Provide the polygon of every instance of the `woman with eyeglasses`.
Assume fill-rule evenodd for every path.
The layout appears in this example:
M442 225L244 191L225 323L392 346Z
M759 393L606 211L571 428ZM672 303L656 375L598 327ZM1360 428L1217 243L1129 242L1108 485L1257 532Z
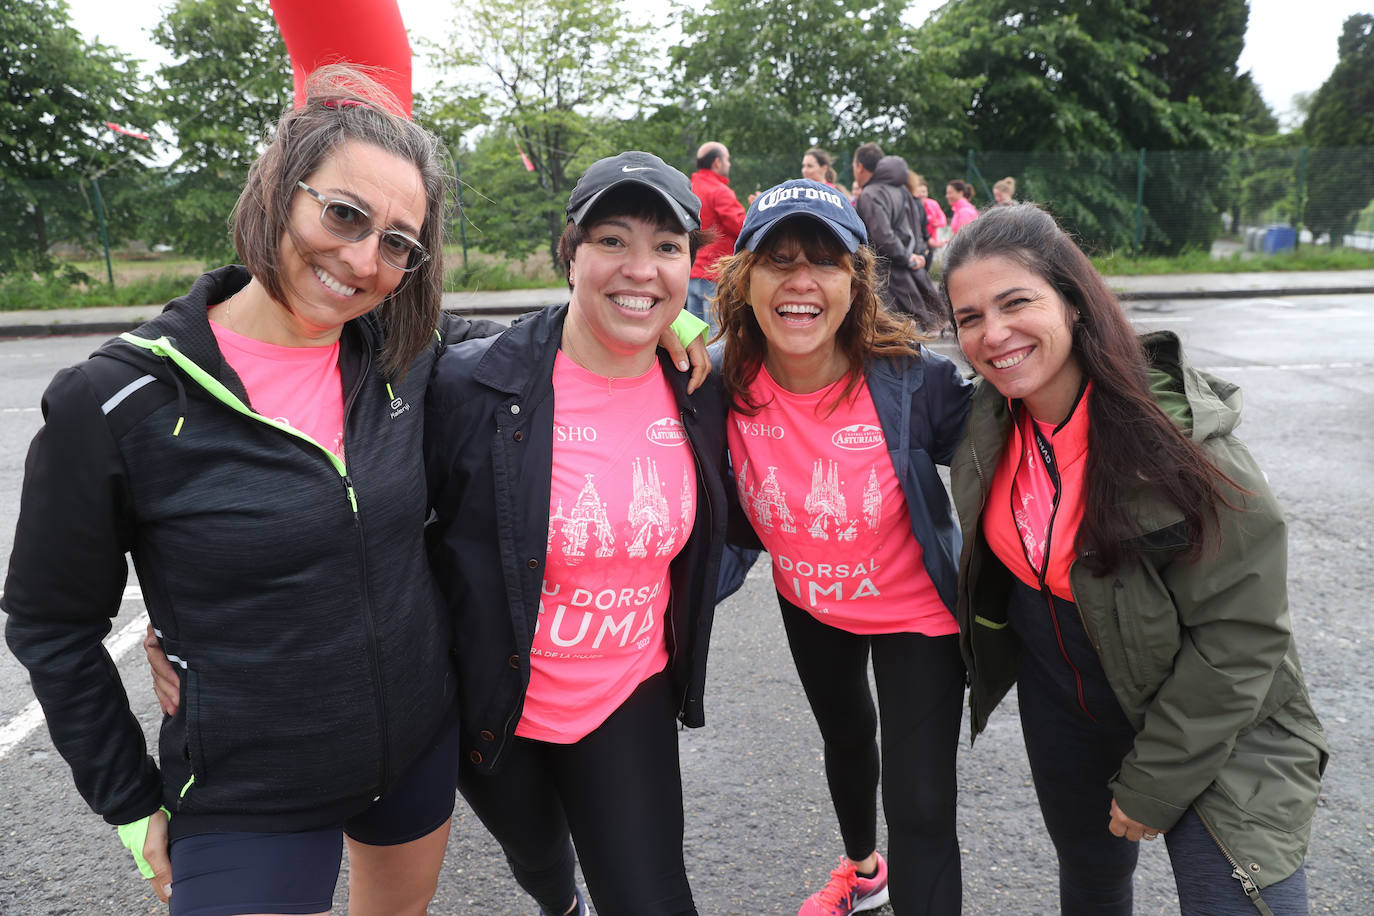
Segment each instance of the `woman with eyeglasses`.
M172 913L326 913L331 907L345 838L350 860L350 911L355 914L423 913L436 887L454 801L457 749L450 618L427 564L421 536L427 505L421 450L425 389L442 333L452 339L490 331L440 314L440 261L446 178L440 142L394 110L384 91L356 71L332 67L315 74L304 106L286 114L248 179L232 220L242 264L208 272L154 320L103 345L90 359L56 376L43 398L45 423L31 446L4 602L9 646L28 668L52 735L85 799L118 833ZM181 677L178 702L165 704L156 764L101 639L110 631L127 580L126 555L131 555L153 627Z

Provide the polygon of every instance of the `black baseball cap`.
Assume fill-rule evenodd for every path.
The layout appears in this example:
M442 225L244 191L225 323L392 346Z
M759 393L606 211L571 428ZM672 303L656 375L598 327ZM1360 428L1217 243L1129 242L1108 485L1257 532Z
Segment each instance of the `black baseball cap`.
M638 184L653 190L661 197L685 229L689 232L699 228L700 199L693 193L688 177L653 154L640 151L628 151L615 156L599 160L588 167L573 190L566 211L567 219L579 225L596 203L607 191L625 184Z
M736 253L745 250L754 251L782 220L795 216L809 216L824 225L851 254L868 241L866 228L846 196L830 186L806 179L794 179L779 184L760 194L749 208L734 248Z

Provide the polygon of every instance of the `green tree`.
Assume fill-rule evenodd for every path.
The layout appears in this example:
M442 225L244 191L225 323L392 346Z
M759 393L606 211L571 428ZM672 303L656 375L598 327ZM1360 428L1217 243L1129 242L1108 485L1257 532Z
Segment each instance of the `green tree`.
M1309 163L1309 192L1304 220L1314 233L1329 233L1332 245L1339 245L1344 234L1353 231L1359 214L1374 198L1374 14L1359 14L1346 18L1338 44L1338 61L1329 77L1314 94L1302 133L1313 148Z
M1233 139L1232 119L1208 113L1195 96L1171 101L1169 87L1148 65L1166 49L1137 0L955 0L936 12L921 30L921 46L948 49L954 58L952 74L967 79L972 89L959 102L970 122L970 145L985 151L1055 152L1058 157L1037 159L1017 181L1086 239L1104 248L1129 247L1135 238L1136 149L1148 149L1142 247L1162 253L1209 242L1219 224L1213 196L1224 172L1206 156L1177 153L1219 149Z
M152 123L151 110L139 91L136 63L107 46L86 41L73 26L66 0L29 0L25 3L0 5L0 48L4 48L0 84L0 206L11 217L0 221L0 273L18 266L50 273L58 267L48 253L57 242L91 243L97 234L90 180L104 175L136 177L147 171L143 160L152 153L149 143L116 134L105 126L107 122L146 127ZM111 220L111 227L126 222Z
M265 4L240 0L177 0L153 32L153 40L171 54L174 60L160 68L159 106L163 119L176 133L178 154L158 194L159 206L148 209L154 221L149 230L181 251L219 264L233 257L233 247L227 221L266 130L292 102L292 73L289 58L270 10Z
M762 0L711 0L702 6L681 8L684 42L672 49L673 68L686 111L696 113L696 137L726 142L738 164L754 159L786 162L784 174L758 176L761 184L795 176L802 153L815 142L835 150L839 165L849 165L842 151L871 140L887 146L949 147L961 145L965 133L962 115L948 100L963 91L958 82L947 75L946 56L939 46L915 47L913 31L902 22L907 0L798 0L785 4Z
M1181 102L1196 97L1207 112L1214 115L1236 115L1237 125L1249 135L1268 136L1277 132L1278 122L1260 94L1251 73L1240 71L1238 62L1244 46L1249 14L1249 0L1213 0L1204 4L1194 0L1147 0L1143 9L1149 19L1148 33L1162 45L1147 56L1143 64L1167 85L1169 101Z
M515 255L525 254L542 242L553 259L564 224L563 210L572 187L584 166L610 150L604 125L616 111L635 110L655 81L646 28L633 22L621 2L604 3L591 0L476 0L463 6L449 41L428 44L446 82L434 95L464 99L459 118L471 118L472 101L479 98L495 136L478 139L474 145L474 166L465 177L484 195L471 201L468 213L487 246ZM534 171L525 172L520 152L528 157ZM516 188L522 189L514 196L502 196Z

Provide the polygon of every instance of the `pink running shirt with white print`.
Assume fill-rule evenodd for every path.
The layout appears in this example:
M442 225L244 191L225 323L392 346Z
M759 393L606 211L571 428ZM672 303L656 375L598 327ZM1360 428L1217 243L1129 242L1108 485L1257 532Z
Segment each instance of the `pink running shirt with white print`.
M344 408L341 375L338 365L340 347L337 339L332 345L317 347L296 347L275 345L244 336L212 321L210 325L223 356L241 379L255 413L282 422L307 435L340 458L344 458Z
M664 669L668 656L663 620L670 592L669 566L690 535L696 509L696 468L672 391L658 364L642 377L611 380L584 369L559 352L552 372L555 395L553 457L547 554L538 621L531 652L531 678L516 735L554 743L575 743L599 726L646 678Z
M751 400L765 405L756 416L730 412L728 440L740 502L772 560L775 586L784 597L825 624L860 635L906 632L935 636L957 633L957 623L941 600L922 563L922 551L911 530L908 509L866 381L852 403L847 398L828 417L823 414L847 379L812 394L786 392L761 368L750 388Z

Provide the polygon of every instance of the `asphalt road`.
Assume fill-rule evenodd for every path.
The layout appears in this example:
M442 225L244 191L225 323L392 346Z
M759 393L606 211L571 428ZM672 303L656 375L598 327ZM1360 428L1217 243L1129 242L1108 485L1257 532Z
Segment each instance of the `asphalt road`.
M1269 475L1290 520L1290 600L1308 682L1334 748L1308 864L1312 911L1343 914L1374 912L1374 726L1368 713L1374 686L1369 598L1374 582L1368 557L1374 541L1374 398L1374 296L1308 296L1299 298L1138 303L1131 313L1140 327L1179 330L1195 364L1241 383L1247 398L1241 434ZM825 878L841 850L821 771L819 741L790 663L767 574L758 570L744 589L718 609L707 697L707 728L681 732L681 756L688 802L686 852L699 910L706 914L790 914ZM131 914L165 912L137 876L110 828L85 809L42 726L24 714L32 699L23 671L6 651L0 656L0 914ZM1057 912L1056 872L1029 782L1014 703L1006 703L976 745L960 747L960 823L965 881L965 911L971 914L1032 914ZM7 564L26 445L42 420L36 406L48 377L93 350L99 338L42 338L0 342L0 562ZM532 915L538 910L517 890L499 853L460 800L434 914ZM1178 909L1163 844L1145 845L1136 884L1136 913L1170 913ZM120 669L150 736L159 718L136 645L121 657ZM130 592L114 630L139 633L140 597ZM342 913L347 897L341 880L336 909Z

